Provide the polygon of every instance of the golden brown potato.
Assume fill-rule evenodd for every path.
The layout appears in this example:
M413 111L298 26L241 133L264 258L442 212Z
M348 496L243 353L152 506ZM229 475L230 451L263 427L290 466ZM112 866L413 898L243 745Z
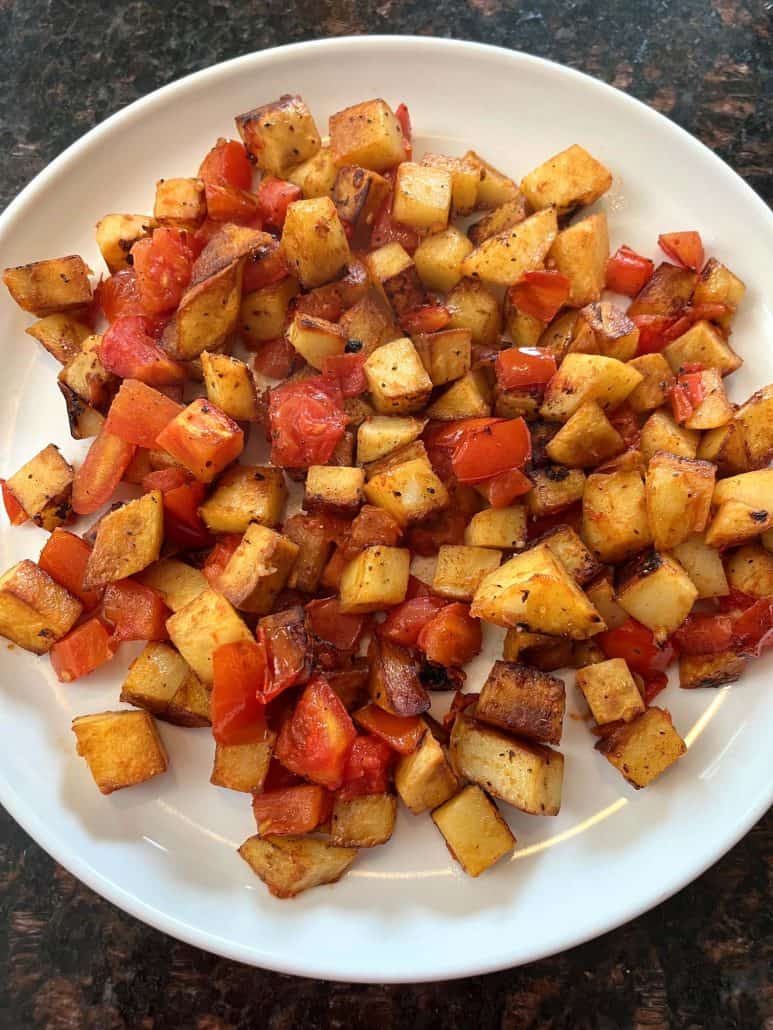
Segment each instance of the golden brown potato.
M72 430L73 420L76 424L86 405L102 413L106 413L118 386L118 379L103 366L99 357L99 350L102 340L102 335L94 334L84 339L78 352L60 371L57 380L68 406Z
M647 786L686 752L686 745L673 726L669 713L657 707L651 707L631 722L622 724L597 742L596 747L622 774L628 782L638 789Z
M433 593L454 600L471 601L484 577L498 568L501 560L501 552L487 548L464 545L442 545L439 549L432 585Z
M693 533L701 533L707 525L713 495L716 469L711 463L688 458L681 458L659 450L651 459L648 466L645 484L647 515L654 545L657 550L671 550Z
M675 383L675 378L668 363L661 353L652 353L633 358L628 364L642 375L643 379L628 396L627 403L634 412L639 413L653 411L667 402L668 392Z
M506 633L503 643L503 659L509 663L525 663L527 654L537 647L549 645L557 640L561 640L564 638L556 638L545 634L528 632L517 628L509 628Z
M615 358L624 362L634 358L638 347L640 331L621 309L610 302L592 302L581 309L574 324L572 341L569 349L574 352L597 354Z
M384 414L399 414L412 412L421 408L429 396L432 389L432 382L411 340L405 337L383 345L373 352L366 361L364 368L372 401L377 411Z
M557 372L548 383L540 412L542 417L550 421L565 421L584 404L593 400L606 411L619 406L642 381L642 376L635 368L616 359L597 355L571 353L566 356Z
M615 592L610 579L607 575L603 574L585 588L585 592L604 620L609 630L618 629L628 618L628 614L617 602Z
M90 270L80 256L71 255L65 257L34 262L25 265L4 269L3 280L12 298L22 309L40 317L68 311L88 305L92 299L92 288L88 278Z
M188 361L196 358L205 350L214 351L221 347L229 335L237 328L240 309L244 259L239 258L210 276L190 287L184 295L172 320L165 330L163 336L164 347L173 357Z
M485 682L475 707L475 718L520 737L546 744L560 744L565 710L565 688L562 680L524 665L508 661L496 661Z
M290 182L298 186L302 191L304 198L308 199L332 195L338 169L332 149L328 143L323 143L319 150L311 157L286 172L285 178Z
M351 255L347 238L333 201L328 196L297 201L289 204L282 234L282 247L290 269L303 286L309 288L319 286L334 279L342 273L351 259Z
M342 315L338 323L348 340L355 340L361 344L361 352L367 355L383 344L402 337L402 332L395 324L392 312L384 298L375 291L356 303Z
M462 263L473 248L472 242L458 229L452 226L444 230L425 237L414 254L415 267L422 284L429 289L447 293L459 283L462 277Z
M705 264L693 293L692 302L696 305L715 303L725 304L731 309L729 313L720 317L717 321L725 329L729 328L732 318L744 295L746 287L742 281L717 259L712 257Z
M697 321L685 333L666 346L662 352L674 372L678 373L683 367L692 363L698 363L707 368L716 368L723 377L738 369L742 365L742 360L725 341L716 328L706 321Z
M516 840L496 806L477 785L470 785L431 814L432 818L445 840L450 853L459 863L468 875L475 878L515 848Z
M657 642L661 643L680 626L690 612L699 592L681 565L672 557L653 550L635 559L621 571L617 591L618 602L631 616L651 630Z
M85 758L92 776L101 793L105 794L141 783L166 771L168 762L166 753L151 715L145 711L113 711L80 716L73 720L72 729L76 737L78 754Z
M526 510L521 504L503 508L489 508L473 514L465 530L464 543L469 546L483 548L493 548L497 550L514 550L524 546L527 538L526 517Z
M721 549L746 543L773 527L773 510L756 508L740 500L728 500L721 503L705 533L705 542L711 547Z
M209 587L207 579L199 569L173 558L167 558L154 563L140 573L138 579L145 585L155 590L161 594L165 604L175 613Z
M541 536L538 543L544 543L552 553L561 563L579 585L583 586L597 577L601 571L601 566L587 548L574 529L567 525L557 526Z
M321 139L312 115L301 96L285 94L276 101L257 108L236 117L236 127L249 153L254 159L260 169L270 175L284 177L289 170L313 157L320 150Z
M523 222L530 213L528 204L525 197L519 192L514 198L506 202L487 214L468 228L468 239L477 247L487 239L511 228Z
M429 153L424 155L420 161L423 166L444 170L450 173L452 184L452 208L455 215L467 215L471 213L476 205L481 177L481 168L478 163L467 158L450 157L443 155Z
M679 666L680 688L685 689L694 689L702 687L718 687L738 680L743 672L749 658L732 650L706 655L680 655Z
M282 470L274 467L246 465L235 465L224 472L217 482L215 488L199 510L206 527L217 533L244 533L252 521L271 528L277 526L281 520L287 496L287 488Z
M689 459L695 459L701 434L677 424L669 411L661 409L653 412L644 424L641 431L640 448L645 461L649 462L657 452L661 451Z
M642 697L625 660L621 658L616 658L583 667L576 672L576 683L582 692L594 718L599 726L618 721L629 722L645 711L645 707Z
M445 304L451 315L447 328L451 329L461 328L470 330L472 334L472 343L484 346L496 343L502 324L501 308L497 297L481 284L472 279L462 279L446 297Z
M469 329L451 329L427 334L417 334L414 338L414 344L432 380L434 386L440 386L461 379L471 369L471 351L472 335Z
M363 489L365 480L365 472L362 468L337 466L310 466L307 473L303 505L306 510L311 511L321 509L343 514L356 514L364 499Z
M255 794L261 792L270 764L277 735L267 730L264 740L252 743L231 745L216 744L214 760L210 781L213 785L236 791Z
M608 190L612 183L612 174L580 145L576 144L553 156L524 177L521 182L521 188L532 208L537 209L553 206L562 214L573 212L579 207L592 204Z
M458 790L459 782L447 759L444 749L429 730L424 735L419 745L412 753L400 757L397 762L394 775L395 787L401 800L412 813L416 815L435 808L447 800Z
M583 499L582 537L589 548L601 561L611 563L623 560L650 546L652 539L647 513L645 490L641 475L638 471L619 471L608 474L593 474L587 478Z
M623 439L607 418L602 408L594 401L588 401L580 406L569 418L547 445L547 455L553 462L567 466L584 468L593 467L622 451L625 447Z
M175 649L164 643L150 642L130 666L121 691L120 700L146 710L157 717L178 725L193 727L208 726L211 722L209 694L185 661Z
M357 849L338 847L312 837L284 836L270 836L263 838L254 836L247 839L238 850L240 854L265 884L273 896L280 898L289 898L313 887L337 882L350 866L357 855Z
M630 318L641 315L661 315L673 318L678 317L691 298L698 277L694 271L663 262L655 270L653 275L633 301L626 312Z
M737 430L743 449L743 459L735 459L736 464L742 464L743 468L729 469L729 471L749 471L765 468L773 458L773 386L767 386L753 394L737 411L732 424ZM726 457L732 462L736 448L731 444L731 452Z
M55 445L49 444L8 479L5 485L30 519L50 532L71 519L72 515L71 499L74 474L72 466L63 458Z
M343 109L330 117L329 124L332 150L338 165L355 164L382 173L405 159L404 139L400 125L393 111L383 99L374 99Z
M270 612L277 597L286 584L299 551L297 545L289 539L254 521L248 527L241 541L217 579L217 587L226 599L238 609L262 615Z
M673 554L685 570L698 591L698 599L725 596L730 592L720 553L714 548L707 545L704 534L695 534L687 538L673 550Z
M212 655L220 645L242 640L254 640L253 635L232 606L222 595L211 589L206 589L167 619L166 628L172 642L199 678L207 685L213 684Z
M439 168L422 165L409 161L403 161L397 167L394 188L392 215L396 221L423 234L442 231L448 224L452 194L452 177L449 171Z
M290 275L281 280L244 295L241 302L239 320L243 340L248 347L255 348L262 343L284 335L290 302L299 292L298 280Z
M153 490L105 515L98 523L96 538L93 549L89 557L84 578L84 586L89 589L132 576L158 560L163 539L163 505L161 491Z
M734 500L742 502L756 509L773 509L773 469L764 469L734 476L719 480L714 487L712 502L713 506L719 506L728 501Z
M25 332L39 342L60 364L65 365L73 359L79 352L83 343L91 334L90 327L76 318L65 314L53 314L40 319L27 328Z
M107 214L96 225L96 242L111 274L131 266L128 259L132 246L137 240L147 237L157 225L155 218L145 215Z
M405 599L408 584L410 553L407 549L375 545L366 548L346 566L341 577L340 588L341 610L346 613L363 614L381 610L400 603Z
M425 427L425 420L411 417L387 416L374 415L365 418L358 427L357 438L357 459L363 465L384 457L417 439Z
M462 159L480 169L480 175L475 206L475 210L491 210L497 208L518 196L519 192L517 185L511 178L505 175L473 151L469 150Z
M720 372L716 369L707 369L698 373L703 394L703 398L695 408L692 414L683 422L686 428L692 430L711 430L725 425L730 422L734 415L734 409L727 397Z
M726 561L727 577L732 588L755 597L773 596L773 554L758 544L750 544L740 548L729 556Z
M567 303L573 307L582 307L599 299L605 283L606 265L609 255L609 245L606 214L600 213L588 217L559 232L551 247L548 257L548 264L570 279L570 293Z
M208 400L236 421L257 421L259 416L255 385L249 367L243 362L224 354L218 354L205 351L201 354L202 369Z
M348 223L357 230L366 230L371 227L382 205L389 193L389 182L376 172L356 165L346 165L338 170L332 192L332 198L342 221Z
M435 473L428 459L424 456L398 463L377 474L370 474L363 491L368 502L387 511L402 526L418 521L447 506L449 502L448 491Z
M569 469L563 466L551 465L543 469L536 469L530 475L534 488L525 496L530 514L535 518L553 514L581 499L585 489L586 477L584 471L577 469Z
M346 339L342 330L335 324L324 319L311 316L298 312L294 317L287 330L287 339L297 352L315 369L322 370L326 357L343 354L346 344Z
M521 279L525 273L540 268L557 237L557 220L553 208L535 213L522 222L486 239L463 260L462 267L463 275L497 285L511 285Z
M207 211L204 183L196 178L173 178L157 180L154 207L154 219L160 224L173 227L194 228L205 219Z
M346 847L372 847L387 843L392 836L397 810L397 799L391 794L371 794L345 799L337 798L334 803L331 818L331 841L334 845Z
M491 405L492 395L488 379L483 369L477 368L471 370L454 382L428 407L426 413L430 419L445 421L453 421L466 418L485 417L491 414Z
M37 654L47 653L56 641L68 633L82 612L82 604L34 563L28 560L22 560L0 576L0 635L22 648Z
M575 310L568 310L561 313L547 326L543 328L537 344L540 348L546 349L555 356L558 361L562 361L570 349L579 312Z

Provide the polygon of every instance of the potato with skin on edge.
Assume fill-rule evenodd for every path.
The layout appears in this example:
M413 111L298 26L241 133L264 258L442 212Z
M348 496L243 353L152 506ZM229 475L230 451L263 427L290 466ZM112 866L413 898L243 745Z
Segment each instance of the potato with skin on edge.
M308 889L324 884L334 883L341 878L357 856L357 848L338 847L312 837L283 836L269 836L265 838L254 836L247 839L237 851L264 882L273 896L280 898L290 898Z
M611 173L585 149L577 143L555 155L526 175L521 182L521 188L532 208L539 209L550 206L556 207L560 213L572 212L579 207L592 204L609 189L612 183Z
M547 744L560 744L565 710L565 688L562 680L524 665L509 661L496 661L482 687L475 709L475 719L517 736Z

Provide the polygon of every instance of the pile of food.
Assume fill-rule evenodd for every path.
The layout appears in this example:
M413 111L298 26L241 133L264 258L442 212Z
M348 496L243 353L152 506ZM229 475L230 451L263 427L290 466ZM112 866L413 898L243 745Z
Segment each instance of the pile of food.
M728 401L724 381L742 362L728 340L745 285L688 231L659 237L667 261L657 264L624 245L610 257L606 215L582 213L612 185L611 172L576 144L516 181L478 156L414 155L408 111L374 99L337 112L324 140L302 98L287 96L235 119L241 140L218 140L193 177L159 180L152 215L107 214L95 234L108 272L96 276L77 255L8 268L3 278L15 302L38 319L27 331L55 358L72 437L94 439L77 470L50 444L1 483L11 524L35 523L50 533L37 561L23 560L0 577L0 633L29 652L48 655L59 680L69 684L111 661L123 641L146 641L121 687L119 710L82 715L72 722L79 752L105 795L165 772L168 761L155 721L210 728L215 740L212 784L251 795L257 831L239 851L275 896L286 897L340 877L362 849L389 841L400 801L415 816L428 811L454 857L475 877L517 844L494 798L533 816L559 813L566 686L553 672L572 667L593 721L588 740L635 788L648 785L686 751L668 710L654 703L676 658L682 689L730 683L773 638L773 387L765 387L739 406ZM466 684L464 666L481 651L483 622L506 628L502 655L482 684ZM442 724L428 713L437 691L453 698ZM99 515L80 536L64 526Z

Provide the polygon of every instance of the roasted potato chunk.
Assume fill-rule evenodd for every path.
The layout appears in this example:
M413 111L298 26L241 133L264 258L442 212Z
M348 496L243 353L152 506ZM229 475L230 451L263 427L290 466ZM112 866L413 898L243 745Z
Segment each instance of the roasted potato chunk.
M366 548L346 566L341 577L340 590L341 610L346 613L363 614L381 610L400 603L405 599L408 584L410 553L407 549L375 545Z
M736 412L732 425L736 429L742 443L743 457L737 458L729 453L718 455L718 460L724 458L732 463L741 464L743 467L729 471L748 471L765 468L773 458L773 387L767 386L753 394Z
M577 669L576 682L587 702L593 716L599 726L618 721L629 722L645 711L645 707L642 697L625 660L621 658L614 658Z
M172 642L204 684L210 686L213 682L212 654L220 645L241 640L254 640L253 635L232 606L222 595L211 589L203 591L187 604L172 615L167 621L166 627Z
M696 272L663 261L655 270L652 276L639 293L629 307L627 313L630 318L640 315L661 315L673 318L679 316L691 298L697 279Z
M470 785L431 814L432 818L445 840L450 852L469 876L476 877L514 849L516 840L496 806L477 785Z
M669 412L661 409L653 412L644 424L641 431L640 447L644 460L649 462L657 452L662 451L693 460L696 456L700 434L677 424Z
M273 529L281 520L287 496L287 489L282 469L266 466L236 465L226 471L217 482L215 488L199 510L206 527L217 533L244 533L252 521Z
M94 547L89 557L84 578L84 586L89 589L132 576L146 568L158 559L163 538L163 505L161 491L153 490L107 514L99 521Z
M618 604L613 586L607 575L602 575L584 589L586 594L602 616L609 630L618 629L628 618L627 612Z
M387 416L372 415L365 418L358 427L357 436L357 459L363 465L382 458L417 439L423 431L425 424L424 420L411 417Z
M639 413L653 411L666 403L669 391L675 383L675 378L668 363L661 353L652 353L636 357L629 361L629 365L643 376L642 380L627 397L627 404L634 412Z
M652 539L647 513L645 489L640 473L636 471L619 471L608 474L593 474L587 478L583 499L582 537L589 548L601 561L608 562L620 561L650 546Z
M414 343L429 374L434 387L441 386L459 379L469 372L471 367L471 345L472 335L469 330L459 329L451 329L429 334L420 334L414 337Z
M419 745L412 753L400 757L395 768L395 787L401 800L414 815L433 809L447 800L458 790L459 782L447 759L444 749L429 730L424 735Z
M432 389L432 382L411 340L406 337L385 344L373 352L366 361L364 368L372 400L377 411L384 414L401 414L416 411L425 403Z
M605 410L617 408L641 382L643 377L635 368L616 359L597 355L572 353L567 355L556 374L552 377L547 386L543 404L540 410L542 417L550 421L566 421L584 404L594 401Z
M65 365L78 354L84 341L91 335L91 328L74 317L63 314L52 314L39 319L24 331L39 342L60 364Z
M90 270L80 256L71 255L65 257L45 260L5 269L3 280L13 300L24 310L40 318L50 314L66 312L89 304L92 299L92 288L88 278Z
M519 191L515 182L481 157L474 150L469 150L464 156L463 160L477 167L480 171L480 180L478 186L475 210L491 210L497 208L518 196Z
M324 143L314 155L288 171L285 176L288 181L298 186L302 191L304 198L308 199L327 196L332 196L338 169L332 149L328 143Z
M575 322L570 350L576 352L605 355L626 362L635 357L641 332L623 311L609 301L590 303L581 309Z
M487 214L468 228L468 239L477 247L487 239L513 227L524 221L530 213L529 206L524 196L519 193L513 198Z
M244 259L240 258L189 288L184 295L171 322L164 331L163 342L165 349L175 358L188 361L195 359L205 350L214 351L221 347L232 332L237 328L240 310Z
M738 680L746 667L749 658L732 650L706 655L680 655L679 666L680 688L685 689L694 689L702 687L718 687Z
M289 204L282 234L282 247L290 269L303 286L309 288L319 286L336 278L342 273L351 259L351 255L347 238L333 201L328 196L297 201Z
M311 837L285 836L270 836L263 838L254 836L247 839L238 850L240 854L269 889L270 893L279 898L290 898L312 887L337 882L353 862L357 854L357 848L338 847Z
M729 588L720 553L706 543L704 534L693 534L673 549L673 554L685 570L698 591L698 598L701 599L728 595Z
M65 397L68 408L81 409L70 412L71 425L74 418L83 411L83 404L88 405L102 413L106 413L118 385L118 379L103 366L99 357L99 350L103 336L94 333L83 340L79 351L62 369L57 378L58 384ZM74 398L81 402L79 406Z
M443 545L439 548L432 586L433 592L439 596L462 601L471 601L483 579L500 566L501 552L487 548L464 545Z
M210 781L213 785L240 792L253 794L261 792L268 771L277 735L267 730L264 740L252 743L231 745L216 744L214 760Z
M508 286L519 281L524 274L542 266L557 237L558 230L555 210L549 209L532 215L523 221L485 240L465 258L462 264L462 274L494 284Z
M149 235L157 224L155 218L146 215L107 214L96 225L96 241L105 262L111 274L123 269L130 267L128 259L133 243Z
M63 458L55 445L49 444L7 480L5 485L30 519L50 532L70 519L72 514L71 499L74 474L72 466Z
M565 710L565 688L562 680L524 665L509 661L496 661L485 682L475 707L475 719L494 726L520 737L546 744L560 744Z
M398 166L395 180L392 213L395 220L421 233L439 232L447 227L452 196L452 177L448 170L418 164L408 161L402 161Z
M481 179L481 168L479 164L465 157L461 158L429 153L422 156L421 165L450 172L452 184L452 209L455 215L469 215L475 207L478 197L478 192Z
M322 370L326 357L343 354L346 344L346 339L340 327L324 319L297 312L286 332L288 340L297 352L314 368Z
M524 546L527 538L526 519L526 510L521 504L505 508L488 508L473 515L465 530L464 543L469 546L483 548L493 548L497 550L514 550Z
M725 425L733 419L734 409L727 397L720 372L716 369L707 369L698 373L703 396L699 404L694 408L693 413L683 422L686 428L692 430L711 430Z
M625 446L622 438L607 418L602 408L593 400L581 405L548 443L546 448L548 456L553 462L570 467L590 468L597 465L622 451Z
M751 544L742 547L730 555L726 562L727 574L730 586L734 589L755 597L773 596L773 554L758 544Z
M609 245L606 214L600 213L588 217L558 233L549 251L548 264L570 279L570 293L567 303L573 307L582 307L599 299L605 283L606 265L609 255Z
M241 541L217 579L217 587L226 599L239 609L261 615L270 612L276 598L286 584L299 551L298 546L289 539L254 521L248 527Z
M773 509L773 469L763 469L734 476L719 480L714 487L712 502L713 506L719 506L728 501L734 500L746 504L755 509Z
M485 372L481 369L473 369L451 384L427 409L427 415L432 419L444 421L452 421L461 419L488 416L491 412L491 391Z
M569 506L583 497L586 481L585 473L579 469L571 469L557 465L550 465L543 469L536 469L530 475L534 488L525 496L530 514L534 517L554 514Z
M365 472L362 468L337 466L310 466L307 473L304 496L304 508L309 511L324 509L343 514L356 514L364 499L363 489L365 480Z
M681 565L673 558L653 550L637 558L622 570L617 592L618 602L630 615L652 631L657 642L662 642L680 626L690 612L699 592Z
M236 127L249 153L255 160L259 168L268 174L283 177L294 167L312 158L320 149L321 139L312 115L302 98L297 95L285 94L274 102L257 108L236 117Z
M373 223L382 205L389 193L389 182L376 172L354 165L346 165L338 170L332 193L332 197L342 221L351 225L357 230L367 230Z
M773 527L773 511L766 509L757 509L741 501L729 500L722 503L717 510L705 534L705 541L709 546L720 549L746 543Z
M78 754L85 758L92 776L101 793L106 794L141 783L167 770L167 756L151 715L145 711L112 711L80 716L73 720L72 729L76 737Z
M568 525L554 527L540 538L539 543L544 543L552 553L567 570L581 587L597 577L601 571L601 566L587 548L576 532Z
M331 146L335 159L339 165L354 164L379 172L384 172L405 159L404 139L400 125L393 111L383 99L374 99L343 109L330 117L329 123Z
M334 803L331 818L331 840L334 845L354 848L378 846L385 843L391 838L397 813L397 799L391 794L371 794L345 799L337 798Z
M224 354L211 353L204 351L201 356L202 368L208 400L236 421L257 421L259 416L255 385L249 367L243 362Z
M472 335L472 343L482 345L494 345L501 330L502 320L500 305L496 297L480 283L470 279L462 279L446 297L445 305L451 314L451 318L447 325L448 329L469 329Z
M146 710L157 717L178 725L197 727L209 725L211 721L209 699L209 694L183 658L175 649L164 643L150 641L131 665L121 691L120 700Z
M423 290L414 261L399 242L390 242L367 254L366 262L371 278L381 289L383 295L398 316L406 312L421 305L425 299Z
M143 584L159 592L168 608L175 612L187 604L209 587L208 581L200 570L177 559L169 558L154 563L146 568L138 577Z
M660 451L653 456L649 463L645 483L647 515L654 545L657 550L671 550L693 533L701 533L705 528L709 517L716 471L712 463L686 458L682 458Z
M415 252L414 259L416 270L423 285L429 289L444 292L448 292L459 283L462 277L462 263L473 249L473 244L458 228L451 226L444 230L425 237Z
M194 228L205 219L207 211L204 183L197 178L172 178L157 180L154 207L154 220L163 225Z
M0 635L22 648L37 654L47 653L53 644L71 629L82 612L82 604L34 563L23 559L0 577Z
M379 474L372 475L364 487L364 493L369 503L384 509L402 526L425 518L434 512L445 508L449 502L448 492L425 456L392 466Z
M239 320L243 340L248 347L257 348L260 344L284 336L290 303L299 291L298 280L291 276L287 276L281 280L244 295L241 302Z
M580 207L594 203L609 189L612 183L611 173L580 145L576 144L553 156L524 177L521 182L521 188L532 208L538 209L554 206L560 214L570 213Z
M738 369L742 365L742 360L725 341L716 328L706 321L697 321L685 333L666 346L662 352L674 373L678 373L685 366L697 362L707 368L716 368L723 377Z
M657 707L650 707L642 715L630 722L622 724L597 742L596 747L622 774L628 782L638 789L646 786L654 780L686 752L686 745L673 726L669 713Z
M734 313L744 296L746 287L742 281L725 266L715 258L709 258L701 272L693 293L692 300L693 304L698 305L710 303L719 303L727 305L731 310L728 314L721 316L718 320L719 324L725 329L729 328Z

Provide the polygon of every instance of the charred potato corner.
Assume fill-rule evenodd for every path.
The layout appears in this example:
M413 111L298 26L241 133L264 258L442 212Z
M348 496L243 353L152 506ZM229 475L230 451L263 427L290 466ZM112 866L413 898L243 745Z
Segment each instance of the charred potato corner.
M174 765L176 733L212 734L211 790L244 793L245 839L238 853L274 895L283 899L342 877L363 849L383 846L393 837L399 806L414 818L431 818L461 870L477 877L518 846L509 824L560 813L565 761L561 746L566 707L589 711L587 760L638 789L650 785L687 751L662 694L671 662L685 690L734 682L773 638L773 385L731 400L727 388L745 348L731 333L745 284L689 230L653 239L611 249L617 230L603 203L614 172L577 142L533 168L499 169L472 149L462 157L426 152L413 140L408 108L369 98L318 122L304 98L288 94L236 116L234 138L217 140L189 176L148 183L145 213L106 213L97 223L93 255L24 255L2 275L11 299L34 318L26 333L47 351L63 398L62 437L2 474L3 505L15 533L48 533L41 552L0 575L0 633L15 646L48 659L65 685L108 665L124 641L143 641L111 711L84 712L72 723L78 752L102 794L144 783ZM485 625L505 630L501 654L481 682L468 681L465 666L482 651ZM570 694L558 672L578 669Z

